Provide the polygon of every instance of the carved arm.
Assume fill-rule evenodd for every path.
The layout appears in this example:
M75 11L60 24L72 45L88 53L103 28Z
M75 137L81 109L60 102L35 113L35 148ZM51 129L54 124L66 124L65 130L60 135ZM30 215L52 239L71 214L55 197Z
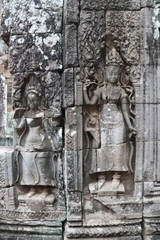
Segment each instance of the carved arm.
M49 140L51 144L52 150L54 151L59 149L60 141L58 138L58 136L55 132L55 130L52 131L51 128L49 121L48 117L47 119L46 117L43 122L46 133Z
M84 83L83 89L84 99L86 104L91 105L93 105L97 103L98 99L98 94L93 94L95 95L91 98L93 99L89 99L87 91L87 87Z
M131 120L130 122L129 111L129 105L127 97L123 97L121 101L121 106L123 115L126 123L128 127L129 132L131 133L130 138L132 135L136 135L137 131L136 130L132 125Z
M26 118L22 117L19 124L16 120L17 119L13 119L13 127L19 129L23 128L24 126L25 128L25 119Z

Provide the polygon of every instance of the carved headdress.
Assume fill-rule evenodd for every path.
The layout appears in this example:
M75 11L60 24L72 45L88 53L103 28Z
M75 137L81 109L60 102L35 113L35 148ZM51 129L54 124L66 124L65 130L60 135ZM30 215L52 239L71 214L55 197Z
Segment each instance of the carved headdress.
M36 75L32 74L29 76L29 81L26 87L26 96L30 93L35 93L39 98L41 95L41 87L40 83L39 83L37 78Z
M106 55L106 66L109 65L123 65L123 61L119 53L115 47L113 45L109 50L107 54Z

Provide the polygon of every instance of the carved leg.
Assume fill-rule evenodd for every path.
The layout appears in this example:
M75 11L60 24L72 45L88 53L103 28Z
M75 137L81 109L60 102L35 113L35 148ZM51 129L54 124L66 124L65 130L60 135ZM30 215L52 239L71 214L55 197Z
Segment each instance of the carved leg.
M42 192L40 196L42 198L46 198L49 194L50 192L48 188L44 187Z
M120 181L121 175L117 172L115 172L113 176L112 183L112 188L114 189L118 189L119 185L120 185Z
M26 196L29 198L30 198L37 193L35 188L31 187L29 191Z

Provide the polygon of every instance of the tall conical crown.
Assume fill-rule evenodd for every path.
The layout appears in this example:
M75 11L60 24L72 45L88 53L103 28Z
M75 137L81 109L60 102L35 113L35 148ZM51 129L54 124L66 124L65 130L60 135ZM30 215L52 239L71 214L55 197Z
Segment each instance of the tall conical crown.
M123 65L123 61L119 53L115 47L113 45L109 50L107 54L106 55L106 65Z

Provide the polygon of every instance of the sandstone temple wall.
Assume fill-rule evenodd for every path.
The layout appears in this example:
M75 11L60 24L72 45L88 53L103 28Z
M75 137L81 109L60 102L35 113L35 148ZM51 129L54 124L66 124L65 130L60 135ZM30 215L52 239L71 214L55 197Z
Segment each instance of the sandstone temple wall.
M159 240L160 236L160 96L160 54L159 50L160 42L160 0L154 0L41 0L0 0L0 102L0 239L5 240L49 240L92 240Z

